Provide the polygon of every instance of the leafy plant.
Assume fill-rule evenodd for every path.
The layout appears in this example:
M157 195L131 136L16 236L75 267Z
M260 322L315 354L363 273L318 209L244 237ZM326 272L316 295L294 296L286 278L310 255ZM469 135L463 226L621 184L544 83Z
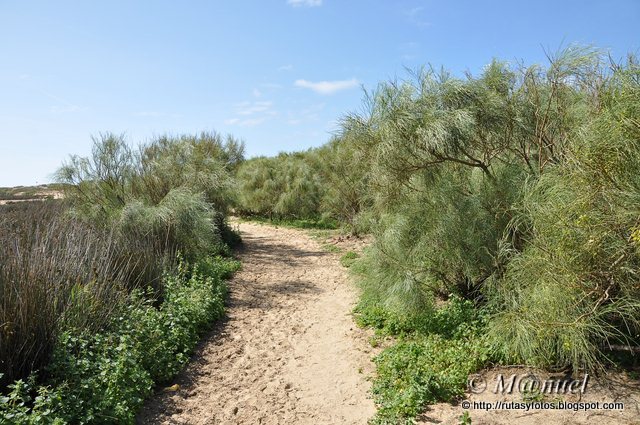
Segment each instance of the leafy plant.
M425 405L440 401L449 401L462 395L465 389L468 376L484 365L489 359L488 345L482 335L486 318L475 310L473 303L454 297L446 305L414 316L388 310L376 303L360 303L356 309L356 319L361 326L373 326L382 334L395 336L399 338L395 345L390 346L374 359L377 366L377 372L373 382L372 392L379 411L372 423L410 423L423 410Z
M459 421L459 425L471 425L472 423L472 421L469 411L464 411L464 413L460 416Z
M340 262L343 267L348 268L352 266L355 261L359 258L359 255L355 252L351 251L347 251L340 259Z
M46 368L47 379L45 385L38 385L34 374L26 382L19 380L9 386L10 392L0 399L0 423L130 423L134 423L135 413L151 390L153 385L168 382L186 362L198 339L213 321L221 317L226 288L222 280L239 267L239 262L217 258L208 258L193 266L181 262L176 272L167 274L164 279L166 286L164 299L158 308L141 290L134 291L127 309L109 323L105 331L94 333L63 333L56 343L52 360Z

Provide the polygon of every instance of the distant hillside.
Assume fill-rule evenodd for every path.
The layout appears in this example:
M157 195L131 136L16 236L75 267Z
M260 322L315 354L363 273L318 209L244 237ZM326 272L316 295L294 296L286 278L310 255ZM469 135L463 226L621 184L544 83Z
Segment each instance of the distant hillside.
M56 199L62 198L62 185L58 184L44 184L46 185L28 186L4 187L0 187L0 204L33 200Z

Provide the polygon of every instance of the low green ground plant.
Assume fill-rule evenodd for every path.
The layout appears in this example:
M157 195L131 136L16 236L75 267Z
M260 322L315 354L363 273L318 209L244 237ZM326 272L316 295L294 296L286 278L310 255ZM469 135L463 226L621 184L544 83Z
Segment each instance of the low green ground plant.
M340 262L343 267L347 268L351 267L354 263L359 257L359 256L356 252L352 251L349 251L344 254L340 257Z
M208 329L211 323L223 315L226 286L223 280L240 267L237 261L216 257L207 257L192 266L180 261L177 271L164 275L165 290L163 302L158 306L141 290L134 290L126 307L110 321L103 331L96 333L84 333L64 332L57 340L51 362L40 372L45 381L41 383L33 374L26 380L19 380L10 385L8 394L0 398L0 424L34 424L45 423L68 424L87 424L96 423L113 424L134 423L137 410L156 384L165 384L184 366L200 336Z
M468 376L483 367L490 359L489 345L483 335L486 324L486 315L479 313L472 302L455 296L440 306L416 315L392 310L377 302L363 298L354 311L357 324L375 329L377 334L393 337L396 341L373 359L377 367L371 390L378 409L376 416L370 421L374 424L414 423L414 418L423 411L426 405L442 401L451 401L463 395L466 388Z

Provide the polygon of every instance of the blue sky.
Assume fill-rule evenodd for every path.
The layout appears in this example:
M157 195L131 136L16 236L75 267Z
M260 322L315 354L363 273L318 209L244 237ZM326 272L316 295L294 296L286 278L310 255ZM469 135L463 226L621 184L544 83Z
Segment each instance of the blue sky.
M327 142L342 114L361 108L362 87L372 89L380 81L405 75L405 67L414 69L423 64L443 65L455 73L477 72L493 58L544 64L544 49L555 51L559 46L577 42L609 49L615 58L639 50L640 4L639 0L581 1L439 1L417 0L383 1L348 0L108 1L56 1L0 0L0 186L43 183L70 153L85 155L90 151L90 135L108 131L125 134L133 145L159 134L215 130L245 139L248 156L303 149Z

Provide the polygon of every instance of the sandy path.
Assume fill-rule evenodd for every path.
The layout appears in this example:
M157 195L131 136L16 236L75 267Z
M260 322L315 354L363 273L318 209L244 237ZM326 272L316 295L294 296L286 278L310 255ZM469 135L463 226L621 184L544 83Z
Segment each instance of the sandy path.
M376 412L373 403L367 396L368 384L364 377L371 371L370 355L363 332L354 325L350 314L356 295L336 255L324 251L302 231L245 223L239 225L245 246L240 255L244 267L232 280L227 319L209 334L197 350L191 363L174 381L181 386L177 392L161 392L148 402L137 418L139 423L188 424L364 424Z

